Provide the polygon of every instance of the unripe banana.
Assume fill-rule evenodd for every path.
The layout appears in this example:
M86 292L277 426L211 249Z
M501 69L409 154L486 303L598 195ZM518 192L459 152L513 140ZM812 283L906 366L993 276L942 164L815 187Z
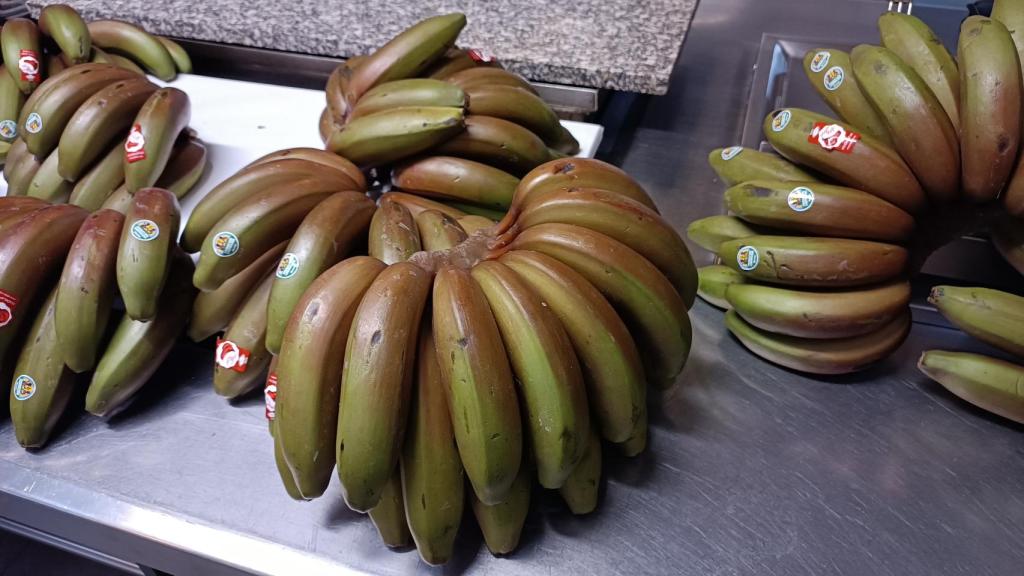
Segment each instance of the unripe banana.
M104 201L101 206L102 209L111 209L126 215L133 199L133 194L129 192L125 184L121 184L118 188L113 191Z
M698 295L708 303L721 309L728 310L731 306L726 297L727 290L733 284L742 284L746 282L746 278L740 273L726 266L720 265L711 265L698 268L699 284Z
M0 31L0 46L2 50L3 62L8 74L14 79L22 93L29 94L42 82L42 52L40 45L38 29L35 23L25 18L14 18L6 21Z
M401 165L394 170L392 177L393 184L399 189L420 195L481 205L492 209L507 210L510 205L519 181L515 176L496 168L477 162L460 158L440 156L432 156Z
M156 183L155 187L167 189L180 199L187 195L200 180L206 167L207 161L207 150L205 144L197 138L187 138L182 142L176 144L168 163Z
M92 40L88 27L77 11L70 6L63 4L43 6L38 19L39 29L42 33L55 41L67 63L71 66L88 62L91 54Z
M423 250L430 252L450 249L465 240L468 236L456 220L449 216L435 210L428 210L420 213L415 218L420 237Z
M7 142L13 142L18 135L20 127L18 121L21 110L25 103L26 97L20 90L17 84L10 74L0 74L0 141ZM7 158L11 159L11 153L9 149Z
M68 68L60 55L52 54L47 54L45 58L45 67L48 78L50 76L56 75Z
M123 158L123 143L119 141L75 183L70 195L69 202L90 211L98 210L105 202L124 181Z
M188 74L193 72L193 66L191 60L188 54L180 44L166 37L160 36L156 36L157 40L161 43L168 52L172 59L178 72Z
M156 315L159 298L167 279L176 244L180 220L180 209L176 197L168 191L156 188L147 188L136 193L126 214L117 255L116 270L117 284L125 305L126 314L130 319L147 322Z
M4 178L10 188L11 172L13 165L20 161L24 156L29 154L27 150L27 146L22 138L17 137L12 141L4 162L3 170ZM8 192L7 196L14 196Z
M267 304L272 284L273 274L267 274L259 284L248 296L226 329L222 338L218 340L216 357L213 373L213 386L216 393L227 398L236 398L251 390L258 384L264 381L262 377L272 357L265 345L267 325Z
M492 221L497 222L501 220L507 215L506 211L487 208L479 205L447 200L443 202L449 207L469 215L482 216Z
M499 556L511 553L518 545L529 509L532 478L530 467L524 462L520 467L520 471L508 492L507 499L499 503L487 504L474 495L471 502L473 511L482 532L486 546L493 555Z
M295 159L304 160L328 167L347 176L351 183L351 189L359 191L366 191L366 184L365 177L362 172L357 166L347 159L329 151L322 149L303 147L278 150L263 156L247 165L243 170L254 167L258 165L286 159Z
M976 287L935 286L932 290L928 300L952 323L974 337L1000 349L1020 357L1024 358L1024 297L992 289Z
M456 219L458 223L469 236L480 230L488 230L493 229L497 222L489 218L477 215L467 215Z
M465 69L476 67L478 63L466 50L453 47L447 50L444 55L437 59L428 67L420 73L420 76L430 78L445 80L453 74Z
M602 450L601 439L592 427L584 456L559 490L560 494L573 514L580 515L591 513L596 509L599 494L602 460Z
M571 188L595 188L607 190L626 196L645 205L653 210L657 211L657 207L647 193L636 181L620 168L596 159L576 158L566 158L548 162L534 169L522 178L517 188L513 202L515 207L524 204L528 198Z
M31 181L40 168L43 162L37 158L30 152L26 148L25 151L14 159L8 159L5 163L5 178L7 185L7 195L14 196L22 196L27 194ZM19 138L12 146L12 148L19 148L18 143L22 140Z
M494 166L517 176L525 174L539 165L554 158L544 142L531 131L507 120L486 116L470 115L465 118L466 130L436 147L433 151L438 154L471 159Z
M397 466L390 478L385 485L378 504L368 511L369 515L385 545L392 548L407 547L410 543L410 532L405 510L400 472Z
M695 220L688 225L687 232L688 238L706 250L717 253L722 243L728 241L764 234L762 230L754 227L734 216L716 215Z
M61 177L59 173L59 151L54 149L33 175L25 193L29 196L45 200L52 203L67 203L72 190L72 184Z
M640 420L638 420L637 424L630 436L626 441L616 444L621 453L627 457L632 458L641 454L647 448L648 428L648 417L646 411Z
M175 88L162 88L151 95L138 112L133 122L132 127L124 146L125 152L124 160L125 182L132 193L155 184L169 161L174 143L178 136L187 126L191 117L191 106L187 94Z
M500 68L492 67L472 67L452 74L444 78L445 81L464 89L479 86L501 86L518 88L537 95L537 91L529 81L519 75Z
M381 199L378 207L371 220L369 231L369 255L379 259L387 264L392 264L408 260L413 254L421 250L420 238L415 220L410 212L404 205L389 199Z
M422 78L410 78L412 79L397 80L378 85L362 96L355 105L350 115L349 120L394 108L423 106L465 108L467 101L466 95L460 87L444 81Z
M955 395L983 409L1019 423L1024 423L1024 396L1022 396L1020 384L1024 379L1024 367L1001 360L976 354L931 350L923 353L918 363L919 370L939 383Z
M135 73L140 76L146 76L146 71L132 60L124 56L111 52L106 54L106 57L110 63L124 69Z
M393 201L403 205L407 208L414 218L420 213L427 210L434 210L442 213L457 219L464 217L467 213L443 203L419 196L396 191L391 191L381 195L380 200L382 204L386 200Z
M806 76L817 93L836 114L847 123L891 146L893 142L884 122L872 105L865 97L853 73L849 54L840 50L819 48L808 51L803 58L803 66Z
M517 87L488 84L472 84L464 88L469 100L468 108L469 114L488 116L505 119L520 125L539 136L548 145L554 147L563 138L562 127L557 116L545 102L530 91Z
M168 50L158 39L141 28L126 22L111 20L98 20L88 23L88 30L94 44L105 50L130 56L134 60L138 62L151 73L166 82L172 80L176 75L176 64Z
M754 180L768 180L810 182L817 180L812 174L798 167L776 154L764 152L738 146L734 146L727 148L719 148L709 152L708 161L710 165L725 185L730 186Z
M449 107L405 107L386 110L357 118L330 135L327 148L364 168L390 163L428 150L461 132L464 128L464 115L462 109Z

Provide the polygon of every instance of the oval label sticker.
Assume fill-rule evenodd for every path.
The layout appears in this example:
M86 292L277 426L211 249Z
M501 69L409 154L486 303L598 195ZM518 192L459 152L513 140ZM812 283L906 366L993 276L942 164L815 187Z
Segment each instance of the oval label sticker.
M733 147L726 148L722 150L721 155L722 160L727 161L732 159L742 151L742 147L738 146L731 146Z
M276 277L280 279L287 279L293 277L297 272L299 268L299 257L293 253L290 252L283 255L277 268Z
M810 188L801 186L793 189L788 195L787 202L790 208L797 212L804 212L811 208L814 202L814 192Z
M43 122L39 114L33 111L27 118L25 124L25 130L33 134L37 133L41 130L43 126Z
M15 399L21 401L27 400L33 396L36 390L36 384L33 378L28 375L18 375L13 384L13 394Z
M759 255L757 249L752 246L747 245L740 248L737 254L737 263L741 270L748 271L755 269L759 262Z
M157 238L160 232L157 224L151 220L145 219L134 221L130 229L131 236L136 239L144 242L148 242Z
M791 113L789 109L785 109L776 114L772 121L772 131L779 132L787 127L791 119Z
M214 236L212 240L212 249L215 255L222 257L228 257L232 256L238 252L240 246L236 235L230 232L224 231Z
M809 66L812 72L819 73L827 66L830 59L830 53L824 50L816 53L813 58Z
M845 77L845 73L843 68L838 66L833 66L823 75L823 83L826 89L830 91L834 91L842 85Z
M17 123L13 120L8 119L6 120L0 121L0 137L6 140L14 140L17 136Z

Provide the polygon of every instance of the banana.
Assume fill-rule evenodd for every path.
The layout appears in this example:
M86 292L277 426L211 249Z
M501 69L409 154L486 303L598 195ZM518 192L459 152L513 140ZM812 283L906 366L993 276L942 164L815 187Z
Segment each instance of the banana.
M40 47L39 32L35 23L25 18L15 18L7 20L0 31L0 49L2 49L3 62L8 73L15 81L22 93L29 94L42 82L42 51Z
M322 143L325 144L328 142L330 134L335 130L339 129L338 125L334 122L329 109L325 107L321 113L318 125L319 134Z
M472 84L464 88L469 100L468 108L469 114L488 116L504 119L513 122L530 130L550 146L558 144L563 136L560 122L557 116L545 102L533 93L521 88L489 83Z
M261 157L247 165L245 169L251 168L258 165L285 159L297 159L304 160L332 168L336 171L349 177L351 189L363 192L367 187L364 175L358 167L347 159L327 150L303 147L278 150Z
M470 56L467 50L451 47L444 54L419 74L423 77L445 80L454 73L479 65L476 60Z
M450 417L445 388L437 358L430 321L425 319L421 327L416 358L417 366L407 433L401 458L401 478L408 526L417 548L424 561L432 565L444 564L451 558L462 517L465 499L464 492L463 466L455 442L452 420Z
M126 215L133 199L133 194L129 192L125 184L122 184L117 188L105 199L101 205L101 209L111 209Z
M257 195L307 179L321 181L325 187L337 190L360 190L349 177L330 167L300 158L285 157L246 167L216 186L199 201L185 226L181 241L182 247L189 253L199 251L215 224L239 206Z
M469 236L454 218L434 210L428 210L420 213L415 218L420 237L423 250L430 252L450 249L464 241Z
M871 136L859 134L850 126L810 111L793 108L776 109L767 115L763 125L763 134L776 151L790 161L808 167L846 186L873 194L913 214L921 210L926 204L926 196L914 174L896 151Z
M721 309L727 310L732 307L726 297L728 288L734 284L743 284L747 281L742 274L726 266L720 265L709 265L698 269L699 284L698 295L708 303Z
M432 210L440 212L454 218L458 219L467 216L465 212L442 203L415 195L397 191L385 192L380 197L381 204L387 201L393 201L405 206L415 218L420 213L427 210Z
M122 142L116 142L113 147L82 176L74 185L70 194L69 203L79 206L87 210L92 211L99 209L104 203L124 181L123 158L123 146Z
M272 247L291 237L307 214L318 204L337 190L332 184L318 180L300 180L255 194L222 218L211 228L202 244L194 280L196 286L205 291L214 290L226 280L239 272Z
M298 487L285 459L281 445L281 441L274 439L275 463L280 477L287 493L293 500L300 501L305 500L298 488ZM272 419L270 425L271 434L274 435L275 425Z
M46 157L57 147L64 129L79 107L98 91L118 81L138 77L129 72L112 66L96 68L82 66L70 68L59 76L50 79L60 81L51 87L47 81L40 90L46 89L34 103L31 97L23 108L22 113L25 117L21 132L29 151L37 157Z
M960 98L964 113L961 125L963 192L971 200L981 202L995 199L1002 190L1010 176L1017 158L1021 127L1021 69L1013 40L1005 26L997 20L974 16L966 19L962 24L958 47L960 66Z
M88 23L88 30L94 44L107 51L124 55L139 63L149 72L166 82L172 80L176 75L176 64L169 51L159 39L138 27L126 22L111 20L96 20Z
M809 182L790 182L758 180L734 186L725 192L724 199L726 208L735 215L751 223L809 235L901 242L909 239L914 230L915 222L911 215L894 205L873 195L850 188Z
M485 543L489 551L496 556L508 554L515 550L519 542L529 509L531 486L531 476L529 466L524 462L520 467L520 471L510 488L506 499L498 503L488 504L474 495L471 503L473 512L484 538Z
M119 67L120 68L130 71L140 76L146 76L146 71L132 60L124 56L114 53L106 53L106 57L109 63Z
M928 300L952 323L965 332L984 342L1017 356L1024 358L1024 297L992 289L975 287L934 286L931 291Z
M117 284L124 303L127 316L134 320L145 322L155 317L160 296L166 282L178 235L180 219L180 209L176 197L166 189L148 188L136 193L126 213L116 260L116 274Z
M763 152L739 146L714 149L709 153L708 162L721 181L728 186L732 186L754 180L766 180L812 182L817 180L813 175L775 154Z
M631 327L640 349L646 351L646 370L649 381L660 386L671 386L683 368L689 353L692 337L692 332L685 303L665 276L652 264L639 254L623 244L600 233L576 226L561 224L542 224L525 230L509 245L510 249L534 250L548 255L572 267L595 286L617 309Z
M58 74L68 68L62 59L60 55L52 54L47 54L45 58L45 68L47 77Z
M19 132L25 125L29 113L29 109L34 107L39 100L71 78L87 73L92 73L116 68L107 64L97 63L89 63L67 68L57 73L51 74L34 90L28 96L18 116L18 124Z
M22 138L17 137L12 141L4 162L3 171L5 181L9 182L11 178L11 171L12 165L20 161L26 155L28 155L27 146ZM12 197L12 194L7 195Z
M319 275L346 256L357 240L365 237L375 210L374 202L361 192L339 192L327 198L310 211L296 230L276 268L266 309L266 349L275 354L279 352L282 338L289 319L302 294Z
M182 142L177 143L166 166L157 181L154 187L168 189L180 200L191 191L201 178L207 165L207 149L204 143L197 138L187 138Z
M962 399L983 409L1019 423L1024 423L1024 398L1022 394L1020 384L1024 379L1024 367L1001 360L976 354L935 350L930 350L923 353L918 363L919 370Z
M436 154L471 159L491 165L518 176L524 175L536 167L554 158L543 141L531 131L507 120L486 116L470 115L465 118L466 130L441 144L433 150Z
M722 215L716 215L694 220L687 228L687 237L703 249L716 253L723 242L763 234L762 230L754 227L734 216Z
M123 214L110 210L101 210L90 215L81 225L67 255L58 286L55 311L56 335L64 361L72 371L78 373L91 370L95 365L108 322L116 291L115 268L119 242L125 219Z
M548 162L537 167L522 178L517 188L513 202L514 206L522 205L528 198L571 188L597 188L611 191L628 197L656 211L657 207L644 189L636 181L620 168L596 159L576 158L566 158Z
M53 150L32 177L25 192L29 196L39 198L52 203L67 203L72 190L72 184L61 177L59 173L59 157L58 150Z
M46 443L55 425L67 407L75 387L75 374L67 368L62 360L62 352L55 336L55 310L56 290L52 290L47 298L28 332L26 342L19 355L14 368L14 377L11 389L10 413L16 439L20 445L26 448L38 448Z
M580 515L591 513L596 509L599 492L602 461L602 451L601 440L594 428L592 427L584 456L559 490L560 494L573 514Z
M404 547L410 545L410 531L406 515L403 495L401 475L397 466L390 478L385 485L378 504L372 509L367 512L386 546L394 548Z
M369 231L369 255L379 259L389 265L407 260L415 253L421 250L420 238L415 220L409 210L403 205L395 201L382 199L371 221Z
M39 31L54 40L69 66L88 62L91 55L92 40L90 32L86 24L78 12L70 6L63 4L43 6L38 19Z
M616 445L620 452L627 457L632 458L638 456L646 449L648 433L648 417L646 411L640 420L638 420L637 425L627 440Z
M453 73L444 78L445 81L463 89L479 86L501 86L518 88L537 95L537 91L529 81L519 75L500 68L490 67L474 67Z
M612 442L622 442L629 438L637 424L646 415L646 384L639 353L627 328L610 304L593 285L567 265L540 253L527 251L512 251L502 256L499 261L514 270L532 289L558 318L567 333L582 367L587 389L587 395L603 436Z
M460 158L441 156L432 156L401 165L395 169L392 175L392 184L402 190L420 195L481 205L492 209L507 210L510 205L519 181L515 176L496 168L477 162Z
M385 164L424 152L461 132L464 128L464 114L461 108L443 107L404 107L390 109L357 118L331 134L326 148L364 168Z
M308 499L320 496L328 486L335 461L335 445L343 361L348 337L356 309L370 285L386 266L372 257L359 256L345 260L329 269L311 284L297 305L283 338L276 371L278 389L275 408L275 441L280 443L289 473L303 498Z
M512 269L496 261L484 261L474 267L470 273L484 292L498 326L524 401L539 481L546 488L560 488L583 455L589 430L589 412L581 369L570 339L558 318Z
M0 363L6 356L8 348L17 335L23 318L41 297L38 293L46 282L57 273L78 230L88 213L80 208L66 205L55 205L42 208L27 215L17 224L0 236L0 286Z
M162 88L151 95L136 115L124 147L125 151L124 161L125 181L129 191L133 193L155 184L169 161L174 143L178 136L187 126L191 117L191 106L187 94L175 88Z
M20 90L17 84L11 76L5 73L0 75L0 141L7 142L13 142L19 133L18 117L26 99L24 94ZM10 150L7 157L10 158Z
M352 108L358 98L350 101L347 95L350 89L351 78L354 66L347 60L335 67L329 76L325 87L326 107L327 114L334 126L340 126L347 122L348 116L352 113ZM326 143L327 137L323 137Z
M931 200L940 203L952 201L960 194L960 147L957 132L941 104L921 77L894 53L886 48L861 45L854 48L851 53L853 72L864 94L878 112L891 135L895 148L913 172ZM1019 130L1019 112L1013 125ZM1012 52L1012 41L1006 37Z
M222 338L218 339L213 374L213 386L216 393L227 398L235 398L251 390L258 384L263 382L262 376L270 363L271 355L265 345L267 325L267 304L272 284L273 275L268 273L259 284L248 296L226 329Z
M778 365L811 374L843 374L861 370L879 361L894 352L905 340L911 325L910 314L908 310L874 332L859 336L835 339L811 339L775 334L761 330L749 324L734 310L728 310L725 317L726 326L741 343L756 355Z
M1004 203L1007 213L1019 219L1024 219L1024 163L1019 163L1017 168L1009 185L1003 194Z
M1011 218L1007 217L998 223L993 230L991 236L992 241L999 252L1007 262L1024 276L1024 227L1022 227Z
M479 230L488 230L493 229L497 222L489 218L477 215L467 215L456 219L459 224L468 235L472 235Z
M48 205L49 203L40 199L23 196L2 196L0 199L0 216L10 215L15 213L22 214L33 211Z
M277 264L287 245L287 240L270 249L241 271L224 282L215 290L207 292L200 292L194 300L187 333L189 338L195 342L200 342L219 332L227 326L235 316L245 299L264 277L270 272L276 269Z
M113 143L124 137L141 107L158 88L142 76L112 83L95 93L81 105L68 122L59 139L60 160L59 169L61 177L73 182L78 180L101 154Z
M346 96L349 102L355 103L373 87L387 82L416 76L436 60L444 55L453 44L466 23L465 14L453 13L425 19L406 29L355 66L348 83Z
M839 118L890 146L894 143L883 120L865 97L853 73L849 54L840 50L819 48L808 51L803 58L803 69L811 84L818 94Z
M865 285L890 280L904 273L908 257L907 250L899 246L871 241L831 238L772 236L754 236L722 243L717 254L723 263L745 275L748 279L777 284L811 287L839 288Z
M155 36L158 41L164 46L174 63L178 73L182 73L189 74L193 72L193 64L186 50L178 43L166 37L160 36Z
M506 500L519 470L522 457L522 432L519 406L511 370L499 330L485 295L467 271L447 266L438 271L435 278L432 302L432 323L437 359L446 391L456 444L475 497L488 504L497 504Z
M960 111L960 80L957 63L931 28L917 17L897 12L886 12L878 19L878 25L881 36L882 45L896 54L905 63L919 75L941 104L956 131L960 131L961 122Z
M5 164L5 177L7 184L7 194L11 196L19 196L27 194L31 182L43 163L33 155L26 148L24 152L13 159L8 159ZM22 140L19 138L11 148L19 148L17 143Z
M98 47L93 45L91 52L90 63L97 64L104 64L115 65L110 57L110 54Z
M491 209L486 207L475 204L463 203L446 200L444 203L449 207L469 215L481 216L486 218L491 221L496 222L504 218L507 212L500 210Z
M147 382L164 360L185 327L196 291L190 282L193 266L191 258L179 250L175 249L167 282L154 318L147 322L132 320L127 314L122 318L98 363L87 391L85 407L88 412L101 417L108 418L123 409L138 390Z
M365 93L353 107L349 120L387 110L402 107L441 107L466 108L467 98L462 88L445 81L423 78L410 78L380 84Z
M522 229L545 223L561 223L579 226L599 232L628 246L649 260L668 278L688 307L692 307L697 292L697 278L696 269L691 255L685 244L673 227L657 213L643 205L628 198L609 192L591 189L574 189L563 192L556 192L526 203L516 221L516 226Z
M408 413L419 324L431 286L432 275L413 263L401 262L387 267L371 284L355 313L345 353L337 431L337 459L339 475L346 503L354 510L364 512L376 506L398 462Z

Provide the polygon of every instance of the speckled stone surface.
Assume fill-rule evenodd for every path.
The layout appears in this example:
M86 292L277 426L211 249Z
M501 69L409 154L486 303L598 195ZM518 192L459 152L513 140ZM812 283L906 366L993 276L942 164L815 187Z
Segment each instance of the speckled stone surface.
M73 5L88 19L115 18L135 22L156 33L201 40L329 56L346 57L373 50L407 26L427 16L456 11L467 13L468 23L458 45L485 49L499 56L508 68L536 81L663 95L698 0L576 0L572 1L514 0L204 0L30 0L29 7L37 15L41 6L59 1Z

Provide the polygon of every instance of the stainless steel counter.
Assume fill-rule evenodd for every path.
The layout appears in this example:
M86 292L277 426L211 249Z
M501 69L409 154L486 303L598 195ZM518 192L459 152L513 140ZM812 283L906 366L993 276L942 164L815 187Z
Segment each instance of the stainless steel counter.
M693 311L695 346L679 387L654 400L651 450L633 461L607 454L607 478L598 512L582 519L569 516L557 495L537 493L520 550L507 560L490 557L467 518L456 557L444 570L425 567L412 549L393 553L382 546L369 520L346 509L336 485L320 500L303 504L289 500L277 480L259 396L230 405L210 390L210 351L185 343L178 348L134 407L110 423L72 414L48 449L28 454L15 444L7 421L0 422L0 516L126 560L181 575L249 572L304 575L362 573L582 574L983 575L1021 574L1024 552L1024 429L967 406L915 371L913 364L921 350L932 347L978 350L982 347L955 331L919 325L901 350L879 367L857 376L817 380L768 365L748 354L723 330L721 313L699 302ZM869 34L881 3L832 0L708 0L699 7L668 96L639 102L630 112L638 128L620 135L611 157L642 180L680 231L694 217L719 211L721 188L704 162L707 150L739 140L751 72L763 32L789 34L812 22L822 31L860 29Z

